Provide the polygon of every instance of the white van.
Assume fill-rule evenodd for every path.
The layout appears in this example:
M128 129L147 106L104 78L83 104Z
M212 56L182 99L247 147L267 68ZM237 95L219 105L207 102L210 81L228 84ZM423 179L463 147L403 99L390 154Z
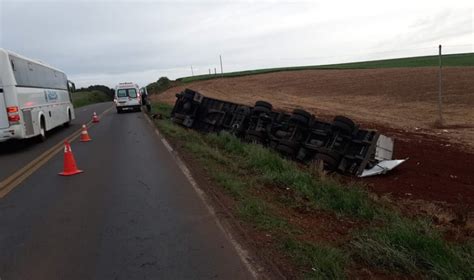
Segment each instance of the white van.
M124 110L128 110L141 111L141 99L138 85L130 82L120 83L116 86L115 90L115 94L114 101L116 105L117 113L121 113Z
M70 92L74 89L74 85L68 81L66 75L60 70L47 65L41 62L33 60L0 48L0 143L9 139L22 139L36 137L43 142L46 138L47 131L64 124L67 125L75 118Z

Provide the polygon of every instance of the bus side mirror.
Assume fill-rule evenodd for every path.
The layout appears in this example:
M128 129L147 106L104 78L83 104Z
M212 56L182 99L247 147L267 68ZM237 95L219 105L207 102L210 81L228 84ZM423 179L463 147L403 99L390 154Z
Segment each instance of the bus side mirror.
M69 81L68 82L68 86L71 93L76 91L75 84L73 82Z

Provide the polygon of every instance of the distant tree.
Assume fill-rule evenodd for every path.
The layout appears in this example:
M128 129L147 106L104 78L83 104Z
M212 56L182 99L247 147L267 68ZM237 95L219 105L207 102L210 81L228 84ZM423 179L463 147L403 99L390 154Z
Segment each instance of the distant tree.
M89 91L87 92L94 91L94 90L103 92L109 96L112 97L114 96L114 90L104 85L92 85L86 88L81 88L76 90L77 92L81 92Z
M170 78L164 77L160 77L157 81L152 83L147 86L147 90L149 93L156 94L160 93L176 85L176 82L169 79Z

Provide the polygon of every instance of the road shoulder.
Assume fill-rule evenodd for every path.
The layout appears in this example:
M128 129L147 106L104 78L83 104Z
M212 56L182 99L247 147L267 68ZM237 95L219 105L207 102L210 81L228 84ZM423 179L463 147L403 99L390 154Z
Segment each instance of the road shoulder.
M242 223L232 214L233 203L209 177L195 158L187 154L180 146L175 143L168 141L166 137L160 132L148 114L144 113L148 123L155 129L155 134L161 140L168 151L173 157L177 164L207 208L211 214L215 219L216 223L234 247L242 261L256 279L285 279L285 277L279 269L269 258L262 254L257 253L257 244L247 230L243 228Z

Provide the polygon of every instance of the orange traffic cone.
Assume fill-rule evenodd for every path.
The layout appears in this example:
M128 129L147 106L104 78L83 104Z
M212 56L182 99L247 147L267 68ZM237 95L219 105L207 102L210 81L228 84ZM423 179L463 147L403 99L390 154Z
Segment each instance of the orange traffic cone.
M77 169L76 163L72 152L71 147L68 141L65 141L64 152L64 171L58 174L64 176L69 176L84 172L81 170Z
M92 140L89 135L87 129L85 125L83 125L82 128L81 136L80 141L83 142L88 142Z
M92 122L94 123L98 123L100 121L98 116L97 115L95 111L93 114Z

